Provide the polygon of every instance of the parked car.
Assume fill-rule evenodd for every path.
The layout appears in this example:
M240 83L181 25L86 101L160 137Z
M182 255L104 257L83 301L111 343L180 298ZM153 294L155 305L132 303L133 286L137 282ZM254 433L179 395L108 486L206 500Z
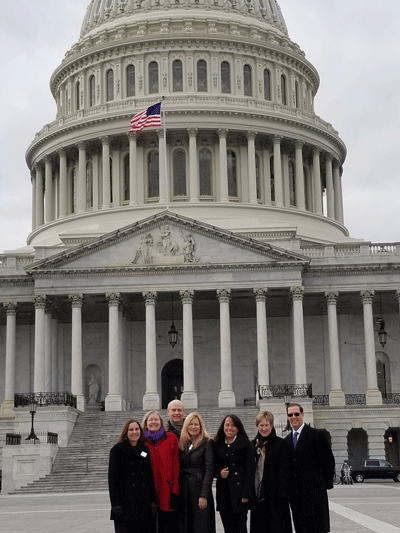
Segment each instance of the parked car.
M367 459L362 462L350 461L349 459L348 463L352 468L351 475L355 482L360 483L364 481L364 479L392 479L396 482L400 482L400 466L393 466L387 460L373 459Z

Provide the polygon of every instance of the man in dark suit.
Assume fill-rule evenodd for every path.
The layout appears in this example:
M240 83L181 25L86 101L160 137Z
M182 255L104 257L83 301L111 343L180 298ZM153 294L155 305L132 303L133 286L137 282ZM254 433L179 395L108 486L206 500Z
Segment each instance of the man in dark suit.
M289 490L290 504L296 533L328 533L330 529L329 511L327 490L333 488L333 479L335 467L335 461L330 444L324 432L303 423L304 416L303 407L296 403L292 403L287 406L287 417L293 431L285 439L290 444L291 452L291 478Z
M175 434L179 440L184 421L185 420L184 415L184 408L183 404L180 400L177 399L170 401L167 407L167 413L168 417L167 426L167 431Z

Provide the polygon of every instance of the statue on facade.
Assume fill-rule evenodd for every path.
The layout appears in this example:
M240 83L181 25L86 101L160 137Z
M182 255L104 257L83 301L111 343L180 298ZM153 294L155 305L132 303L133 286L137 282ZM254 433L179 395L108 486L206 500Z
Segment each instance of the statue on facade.
M92 374L89 380L89 404L97 404L98 402L97 400L99 392L99 386L93 374Z

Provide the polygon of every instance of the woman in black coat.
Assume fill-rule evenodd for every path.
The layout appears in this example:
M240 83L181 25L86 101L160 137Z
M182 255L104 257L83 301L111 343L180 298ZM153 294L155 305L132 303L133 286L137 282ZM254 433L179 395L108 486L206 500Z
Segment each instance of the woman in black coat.
M212 491L212 483L214 475L214 446L207 433L204 422L200 414L193 412L186 418L183 426L179 443L180 471L179 483L180 489L180 533L215 533L215 516L214 501Z
M114 520L115 533L148 533L154 531L155 524L153 517L155 509L155 496L153 475L150 458L150 452L146 444L142 429L138 421L132 419L127 421L123 428L117 444L111 449L110 454L108 474L109 492L111 503L111 514L110 519Z
M259 431L252 443L255 449L256 461L255 489L256 497L254 507L251 512L250 533L292 533L291 517L289 505L290 451L286 442L281 438L277 436L274 427L274 415L268 411L261 411L256 418L256 425Z
M216 491L217 509L220 513L225 533L247 533L247 515L254 492L254 476L255 472L254 451L248 438L241 421L236 415L228 415L223 420L214 439L216 458L216 474L217 478Z

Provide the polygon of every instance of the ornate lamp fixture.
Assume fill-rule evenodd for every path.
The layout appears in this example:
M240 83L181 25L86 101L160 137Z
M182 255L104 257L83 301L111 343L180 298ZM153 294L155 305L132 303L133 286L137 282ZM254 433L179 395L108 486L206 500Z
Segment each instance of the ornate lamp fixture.
M378 339L381 345L383 349L387 341L387 334L385 330L385 323L382 316L382 312L381 293L380 295L380 318L378 318L377 323L380 324L380 328L378 332Z
M169 342L173 348L177 344L178 338L178 332L175 327L174 323L173 312L173 292L172 295L171 299L172 311L172 324L170 329L168 333Z
M35 433L34 428L34 417L36 413L37 408L37 404L38 402L33 398L32 398L29 405L29 410L32 418L31 423L31 430L29 436L24 440L31 440L33 439L34 441L39 440Z

